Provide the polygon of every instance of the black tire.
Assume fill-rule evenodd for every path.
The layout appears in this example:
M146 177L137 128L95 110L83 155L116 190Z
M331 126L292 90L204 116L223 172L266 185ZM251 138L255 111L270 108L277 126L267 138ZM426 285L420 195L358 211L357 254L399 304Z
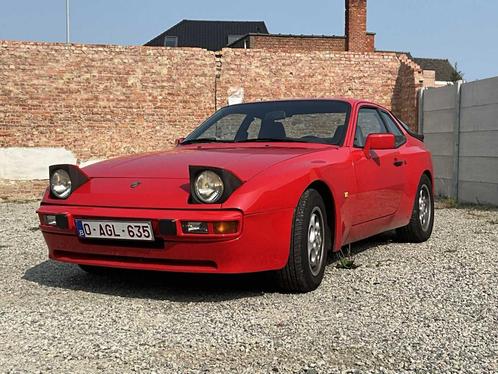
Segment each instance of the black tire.
M277 281L281 290L285 292L302 293L314 290L319 286L323 278L327 260L327 253L330 246L331 236L325 205L321 196L315 189L308 189L303 194L300 199L295 211L293 221L290 251L288 261L285 267L277 272ZM316 229L312 238L322 238L314 240L320 241L320 256L315 256L315 264L313 265L311 252L308 252L308 244L311 230L310 225L313 216L314 223L319 221L319 215L321 215L321 222L322 230ZM312 249L318 247L318 243L316 247L312 245ZM320 231L320 235L315 234ZM317 229L318 226L312 225Z
M109 268L96 266L86 265L79 264L80 269L81 269L87 273L95 275L104 275L108 274L110 270Z
M411 218L409 224L401 228L397 229L397 234L400 241L418 243L423 242L429 239L432 233L434 221L434 200L431 180L425 173L421 178L414 201ZM430 205L427 210L430 215L426 222L420 218L421 207L423 210L423 205L420 204L419 200L421 195L421 191L426 191Z

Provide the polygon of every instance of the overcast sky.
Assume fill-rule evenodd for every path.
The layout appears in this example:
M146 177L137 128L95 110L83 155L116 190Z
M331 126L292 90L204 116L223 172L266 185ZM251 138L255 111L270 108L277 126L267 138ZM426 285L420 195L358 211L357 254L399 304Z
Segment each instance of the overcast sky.
M221 0L202 1L198 0L163 1L159 0L71 0L71 41L79 43L138 45L144 43L182 19L237 20L264 20L271 33L344 35L344 0L253 0L249 1ZM467 81L498 76L498 0L368 0L368 30L377 33L376 48L384 50L410 51L416 57L447 58L452 62L457 62ZM1 0L0 5L0 39L42 41L65 41L65 0Z

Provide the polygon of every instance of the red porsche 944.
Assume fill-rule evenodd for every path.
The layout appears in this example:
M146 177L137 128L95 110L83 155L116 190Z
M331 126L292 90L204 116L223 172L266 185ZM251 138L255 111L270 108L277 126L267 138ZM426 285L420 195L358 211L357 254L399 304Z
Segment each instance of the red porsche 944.
M82 168L72 165L54 165L49 168L50 182L39 209L40 227L48 246L50 259L78 264L85 271L94 272L106 267L178 272L231 273L274 271L276 281L284 291L305 292L316 289L322 281L329 251L339 251L342 246L394 228L402 240L421 243L431 236L434 218L432 161L420 135L414 133L385 108L367 101L322 99L261 102L229 106L218 111L169 151L129 156L101 162Z

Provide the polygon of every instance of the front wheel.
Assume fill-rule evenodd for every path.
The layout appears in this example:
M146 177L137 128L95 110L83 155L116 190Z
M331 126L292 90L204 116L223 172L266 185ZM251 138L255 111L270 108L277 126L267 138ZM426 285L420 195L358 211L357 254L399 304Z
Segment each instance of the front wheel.
M300 199L294 215L290 252L287 264L283 269L277 272L277 277L280 288L284 291L289 292L308 292L316 289L320 284L323 278L327 259L327 250L330 245L330 230L328 224L326 210L322 197L315 189L308 189L303 194Z
M428 176L424 174L421 178L417 191L410 221L408 225L397 230L398 235L401 240L407 242L413 242L418 243L423 242L429 239L433 230L434 218L434 201L431 181Z

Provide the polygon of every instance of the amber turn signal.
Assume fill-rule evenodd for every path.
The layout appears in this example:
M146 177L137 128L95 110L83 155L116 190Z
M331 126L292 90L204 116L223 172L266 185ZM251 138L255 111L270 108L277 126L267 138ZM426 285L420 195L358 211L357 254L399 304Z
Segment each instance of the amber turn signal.
M232 234L237 233L238 227L238 222L236 221L223 221L221 222L213 222L213 230L215 234Z

